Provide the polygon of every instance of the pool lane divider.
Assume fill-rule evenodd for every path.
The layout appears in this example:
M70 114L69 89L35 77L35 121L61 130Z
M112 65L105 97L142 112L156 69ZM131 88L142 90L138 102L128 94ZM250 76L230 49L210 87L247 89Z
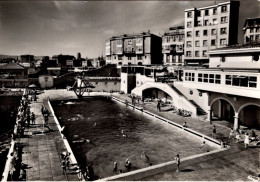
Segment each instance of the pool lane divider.
M175 127L178 129L180 129L189 133L195 136L201 138L204 142L205 140L218 147L222 147L221 146L219 141L205 135L194 130L189 128L185 128L181 125L172 121L162 117L158 115L148 111L140 107L135 106L129 103L128 102L128 106L135 108L137 110L141 111L141 112L158 119ZM115 97L112 97L112 99L116 101L125 105L125 101L123 101Z
M67 139L62 136L65 136L61 133L61 129L62 129L58 120L55 114L49 99L48 100L48 104L53 116L55 122L57 126L60 133L61 137L68 152L70 152L70 157L69 155L71 162L71 163L75 165L75 164L78 165L78 163L72 150Z

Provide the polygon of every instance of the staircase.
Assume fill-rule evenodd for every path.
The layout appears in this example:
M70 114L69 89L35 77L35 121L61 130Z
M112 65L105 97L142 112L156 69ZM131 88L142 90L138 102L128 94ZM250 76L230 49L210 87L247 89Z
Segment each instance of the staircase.
M197 109L197 114L198 116L203 115L207 115L207 114L195 101L191 100L189 100ZM183 94L182 93L182 92L177 89L174 85L170 84L169 84L178 94L186 98L187 97Z
M197 114L198 116L201 115L207 115L207 113L197 104L195 104L197 103L192 100L188 100L195 106L196 106L197 110Z

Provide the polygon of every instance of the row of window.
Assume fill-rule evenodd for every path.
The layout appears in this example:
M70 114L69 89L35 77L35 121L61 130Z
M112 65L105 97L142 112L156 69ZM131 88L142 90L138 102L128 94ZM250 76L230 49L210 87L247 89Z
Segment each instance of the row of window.
M163 38L163 42L176 42L174 41L182 42L184 37L184 35L177 35L175 36L164 36Z
M186 51L186 57L191 57L192 55L192 51ZM200 51L195 51L194 55L195 54L194 56L196 57L200 57ZM202 52L202 56L205 57L207 57L206 52L208 51L204 50Z
M136 43L137 44L142 44L143 42L143 38L137 38L135 39ZM127 45L132 45L134 40L130 39L128 39L124 40L126 41ZM123 40L122 39L118 39L117 41L116 39L116 44L118 45L122 45L123 44ZM106 42L106 45L109 46L110 46L110 42Z
M197 21L195 26L202 26L217 25L218 23L218 22L216 18L214 18L211 23L210 20L204 20L202 25L202 22L199 20ZM220 20L221 20L220 22L221 24L229 22L227 20L227 16L223 16L225 17L221 17ZM187 28L191 28L192 26L192 21L188 21L190 22L187 22Z
M143 58L143 56L139 55L135 56L137 57L130 57L132 56L127 57L128 60L132 60L132 58L137 58L137 60L142 60ZM123 56L114 56L114 59L123 60ZM107 56L106 59L108 60L112 60L112 57L111 56ZM147 57L145 54L144 58L146 59Z
M225 26L224 28L220 28L220 35L228 34L227 33L227 29ZM203 36L208 36L209 30L206 29L201 32L203 32ZM215 29L211 29L211 35L215 35L217 34L217 30ZM198 31L195 31L195 35L196 37L200 37L200 30L196 30ZM192 37L192 31L187 31L187 32L186 36L188 37Z
M210 42L211 47L212 46L216 46L216 39L211 39ZM226 45L226 39L220 39L220 45ZM197 40L195 42L195 47L201 47L200 42L201 41ZM186 47L192 47L192 41L187 41L186 43ZM202 43L203 41L203 46L208 46L208 40L203 40Z
M255 33L260 32L260 28L258 27L254 28L250 28L250 33L254 33L257 32Z
M99 82L95 82L95 85L99 85ZM117 85L118 83L119 82L114 82L114 85ZM109 82L104 82L105 85L109 84L107 83ZM101 83L103 83L102 81Z
M259 41L260 41L260 34L256 34L258 35L253 36L255 35L250 35L249 38L250 39L246 42Z
M196 11L196 15L199 16L201 16L201 12L205 13L204 14L204 16L209 16L210 14L210 13L209 9L204 9L206 10L200 10L202 11L198 10ZM223 13L227 12L227 7L228 6L224 5L222 6L221 7L221 13ZM217 14L217 8L213 8L212 14L215 15ZM192 12L188 12L187 15L188 18L192 18L193 16L192 17Z
M181 63L182 61L182 55L172 55L170 58L170 55L165 55L166 59L166 63L171 63L169 62L174 63L176 63L177 59L178 56L178 63Z
M256 88L257 86L257 77L255 76L250 76L232 75L226 75L225 78L225 85L229 85L243 87L249 87ZM217 84L221 84L221 75L219 74L210 74L206 73L202 74L203 73L198 73L198 82L211 83ZM185 80L188 81L195 81L195 73L189 72L185 72Z

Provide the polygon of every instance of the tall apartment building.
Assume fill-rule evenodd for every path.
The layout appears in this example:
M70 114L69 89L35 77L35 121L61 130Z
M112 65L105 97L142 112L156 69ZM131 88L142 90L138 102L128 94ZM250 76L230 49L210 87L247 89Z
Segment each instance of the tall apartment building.
M105 44L106 59L106 63L109 64L117 64L118 66L125 65L132 65L130 64L139 65L162 64L162 49L161 44L162 46L162 40L159 36L152 34L148 31L149 32L144 32L140 34L124 34L119 36L115 36L107 40Z
M163 60L163 64L166 65L173 65L182 66L184 63L184 26L179 26L177 27L171 27L169 28L169 32L165 33L164 34L162 37L162 46Z
M253 42L260 42L260 18L247 18L244 24L244 29L243 27L244 35L244 43Z
M208 63L209 59L207 52L212 49L221 48L230 45L237 44L238 27L239 5L240 5L239 1L232 1L228 2L220 3L216 5L199 8L186 9L185 12L185 55L184 59L187 64L201 65L205 63Z

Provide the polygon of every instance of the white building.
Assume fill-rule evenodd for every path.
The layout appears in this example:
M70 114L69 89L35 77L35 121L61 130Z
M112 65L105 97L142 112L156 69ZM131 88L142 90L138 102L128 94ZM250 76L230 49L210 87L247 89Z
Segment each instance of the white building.
M260 50L260 44L255 45L245 45L233 46L212 50L208 52L210 57L208 69L188 69L184 70L184 79L183 86L188 88L197 90L204 94L208 94L208 120L216 119L227 120L234 124L234 129L238 129L239 125L243 125L254 128L260 128L260 64L259 60Z

